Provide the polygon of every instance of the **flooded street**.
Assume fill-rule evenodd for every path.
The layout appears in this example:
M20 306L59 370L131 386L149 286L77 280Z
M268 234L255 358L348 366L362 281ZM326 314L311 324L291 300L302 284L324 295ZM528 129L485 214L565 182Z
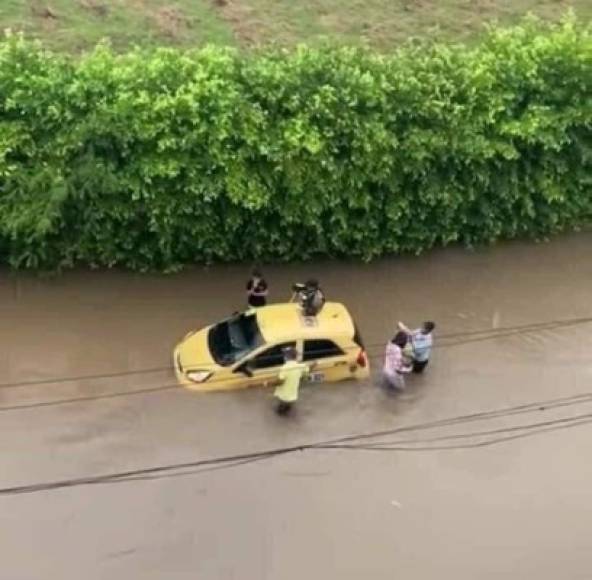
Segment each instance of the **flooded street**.
M222 318L245 305L246 266L220 266L168 276L78 271L47 279L0 271L0 488L73 479L330 440L344 436L414 426L419 428L371 440L390 444L398 449L310 449L225 469L0 497L1 580L212 580L391 579L398 575L406 579L589 579L592 566L592 305L592 233L561 237L548 244L512 243L473 252L456 249L436 251L419 258L390 258L368 264L323 262L265 267L272 302L288 300L291 283L318 276L329 299L345 302L356 320L372 360L373 381L303 387L295 416L286 420L273 415L271 391L262 389L202 394L177 388L170 364L173 345L188 331ZM414 326L427 318L438 324L433 358L424 376L410 378L406 392L391 396L376 386L385 346L400 319Z

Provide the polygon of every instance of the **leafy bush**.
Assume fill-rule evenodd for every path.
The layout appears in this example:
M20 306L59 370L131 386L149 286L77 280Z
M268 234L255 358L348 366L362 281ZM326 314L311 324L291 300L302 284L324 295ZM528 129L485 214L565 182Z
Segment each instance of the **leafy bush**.
M588 223L591 217L592 33L569 18L557 27L530 22L508 30L493 30L479 46L409 45L388 56L351 48L310 49L249 55L212 47L194 53L165 49L117 56L104 46L77 61L53 54L19 37L7 37L0 45L0 259L15 267L58 268L81 263L104 266L121 265L136 269L170 269L192 262L258 259L288 260L316 255L372 257L392 252L416 252L453 242L472 245L520 236L539 237Z

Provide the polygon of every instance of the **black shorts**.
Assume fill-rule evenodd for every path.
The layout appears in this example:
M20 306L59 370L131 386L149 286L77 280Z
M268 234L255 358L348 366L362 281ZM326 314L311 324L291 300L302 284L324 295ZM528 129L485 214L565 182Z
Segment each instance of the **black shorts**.
M418 374L423 372L425 368L428 364L429 360L425 360L427 361L413 361L413 372Z

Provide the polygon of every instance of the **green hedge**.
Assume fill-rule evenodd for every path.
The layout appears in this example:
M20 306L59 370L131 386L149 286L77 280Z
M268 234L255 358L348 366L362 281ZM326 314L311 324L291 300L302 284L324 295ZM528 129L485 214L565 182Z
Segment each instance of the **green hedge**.
M537 237L589 223L591 217L592 31L568 19L556 27L527 22L516 28L492 31L478 46L409 45L388 56L351 48L311 49L246 55L219 48L187 53L171 49L116 55L103 46L79 60L52 54L16 36L0 42L0 259L15 267L58 268L76 264L171 269L185 263L231 260L285 260L316 255L372 257L387 253L416 252L453 242L472 245L521 236Z

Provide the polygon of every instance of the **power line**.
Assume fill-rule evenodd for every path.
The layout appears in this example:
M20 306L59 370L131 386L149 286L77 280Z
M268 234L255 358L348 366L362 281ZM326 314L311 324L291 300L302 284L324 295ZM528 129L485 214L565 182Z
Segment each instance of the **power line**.
M104 475L84 477L52 482L34 484L0 489L0 495L11 495L23 493L31 493L87 485L124 482L131 478L136 478L142 476L150 476L168 472L177 472L181 470L238 463L243 461L261 459L304 449L304 446L294 446L259 452L248 453L211 459L159 466L113 473Z
M532 323L494 328L480 329L469 331L462 331L451 333L438 333L438 339L444 339L466 337L493 332L518 331L525 331L527 332L548 326L552 327L575 324L580 324L592 322L592 317L576 317L572 318L559 319L548 321L541 321Z
M177 384L166 384L143 389L87 396L20 404L0 407L0 412L5 412L38 408L57 406L61 405L95 401L131 395L150 393L169 390L181 386ZM511 335L525 333L525 326L518 330L503 334L499 333L491 336L473 338L466 341L459 341L455 343L441 345L441 348L457 346L479 341ZM592 321L592 319L578 319L567 322L560 323L562 327L585 323ZM556 328L558 323L547 323L532 325L536 330L552 328ZM236 377L229 377L224 379L214 379L207 384L222 384L235 381ZM373 354L366 353L368 360L382 360L383 354ZM357 351L359 347L346 347ZM321 354L325 351L320 351L316 354ZM167 367L166 370L172 370ZM213 391L216 389L207 389ZM529 331L532 327L528 327ZM112 376L116 376L115 372Z
M16 388L34 386L49 384L56 384L72 382L77 382L87 380L94 380L114 378L118 378L126 376L149 374L168 371L174 368L170 365L166 366L156 367L107 373L78 375L46 379L31 380L9 383L0 383L0 389Z
M439 345L439 348L448 348L456 346L461 346L473 343L512 336L525 334L537 331L561 329L588 323L592 321L592 319L584 319L567 322L542 325L537 325L527 329L510 330L499 332L495 334L482 336L477 336L463 340L454 341Z
M349 447L353 448L374 449L391 449L403 445L414 445L425 443L430 443L463 439L478 439L492 435L498 435L502 434L535 430L535 431L556 425L582 422L586 423L592 421L592 412L578 415L538 422L511 426L502 428L468 432L434 437L426 437L418 439L402 439L391 441L381 441L374 443L369 443L362 446L358 445L339 444L329 444L322 447L327 448L332 447L339 448L344 448Z
M262 461L276 457L284 453L270 453L258 456L220 464L208 467L204 467L171 473L167 473L163 474L134 476L127 477L121 482L152 481L160 479L171 479L179 477L184 477L203 473L231 468ZM106 484L112 483L111 481L107 481Z
M414 451L421 452L430 451L463 450L485 447L533 436L541 433L550 432L591 424L592 419L586 419L578 421L573 421L544 428L529 430L525 432L512 435L502 436L487 440L460 444L446 445L404 446L377 447L370 445L321 445L316 447L322 449L336 449L366 451L399 452L407 452Z
M484 340L490 340L516 334L520 334L538 330L546 330L588 323L592 322L592 317L582 317L504 327L493 329L485 329L462 332L438 334L438 341L470 336L483 335L476 338L441 344L437 343L433 346L434 350L441 348L447 348ZM48 384L56 384L89 380L98 380L137 375L149 374L169 371L173 369L172 365L156 367L107 373L91 374L57 377L46 379L30 380L8 383L0 383L0 389L27 387ZM376 348L384 348L387 341L379 343L372 343L367 345L367 352ZM209 360L199 364L195 363L196 367L209 365ZM358 347L347 347L356 351Z
M67 398L50 401L45 401L20 404L0 407L0 412L5 412L63 405L123 397L173 390L180 390L182 385L176 384L171 384L145 388L128 391L121 391L88 396Z
M156 385L156 386L128 391L123 391L94 395L68 398L46 401L42 401L5 406L0 406L0 412L5 412L55 406L83 402L87 402L139 394L151 393L175 389L182 386L178 383L172 384ZM215 384L223 384L236 381L236 377L230 377L222 379L215 379L209 382L208 385ZM270 380L274 377L270 376L269 379L262 377L261 381ZM271 376L274 371L270 371ZM317 354L324 352L318 351ZM355 350L359 350L358 346Z
M159 385L152 387L127 391L120 391L95 395L65 398L55 400L43 401L37 401L29 403L22 403L11 405L0 406L0 413L15 411L58 406L79 403L90 402L108 399L173 390L178 390L183 387L180 383ZM218 385L236 381L236 377L230 377L223 379L215 379L207 384L214 384ZM208 389L201 392L215 392L217 389ZM367 356L371 360L377 358L377 356ZM261 377L261 381L269 380ZM270 376L269 381L274 377Z
M527 408L544 410L550 408L554 402L585 397L592 394L590 393L555 400L534 402L509 408L480 412L397 428L386 431L378 431L347 436L326 441L283 447L267 450L173 464L155 466L107 474L2 488L0 494L4 496L28 493L34 493L88 485L115 483L140 480L144 478L175 477L187 475L197 472L201 472L201 468L220 467L230 467L299 451L314 449L346 449L381 451L434 451L448 449L464 449L489 445L533 435L538 431L506 436L483 442L451 446L401 447L373 447L369 445L346 445L351 441L368 439L399 432L429 429L438 426L456 424L467 421L474 421L478 417L502 416L510 411ZM592 414L574 416L570 424L568 417L547 422L538 432L545 430L555 430L592 422Z
M98 401L106 399L110 399L137 395L154 393L172 390L179 390L183 387L178 383L166 384L127 391L122 391L86 396L66 398L46 401L37 401L29 403L20 403L13 405L0 406L0 413L5 412L19 411L73 404ZM224 379L217 379L208 384L225 384L237 380L233 377L229 377ZM371 360L382 359L384 355L369 355L367 358ZM209 389L201 392L214 392L221 389ZM366 383L361 387L369 387L374 385ZM262 381L266 380L261 378Z
M0 389L4 389L82 381L107 379L169 371L173 369L172 365L156 367L107 373L65 376L46 379L38 379L8 383L0 383ZM442 340L482 334L492 334L481 340L495 339L501 333L508 331L521 331L528 332L532 330L551 328L592 322L592 317L571 318L496 328L492 328L452 333L446 333L438 334L438 340ZM384 348L386 342L381 343L374 343L367 345L369 350L375 348ZM468 340L461 343L455 343L439 345L435 344L434 349L468 343Z
M367 434L357 434L346 436L331 440L327 444L344 443L357 440L377 438L395 434L455 425L463 423L507 417L537 411L543 411L572 404L585 403L592 399L592 392L585 392L579 394L552 399L532 402L498 409L482 411L408 426L404 426L386 430L378 431Z

